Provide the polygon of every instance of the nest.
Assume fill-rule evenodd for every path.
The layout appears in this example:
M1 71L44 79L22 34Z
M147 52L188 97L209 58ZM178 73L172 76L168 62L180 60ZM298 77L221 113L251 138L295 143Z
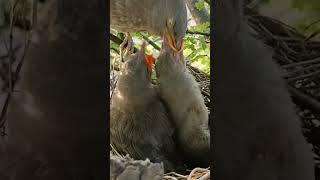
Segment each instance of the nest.
M304 35L293 28L273 18L263 16L248 8L245 8L245 17L249 25L254 31L254 35L274 50L273 59L283 70L284 74L284 78L287 82L289 91L296 106L298 115L300 116L304 130L304 134L309 142L313 145L313 150L316 154L315 158L317 165L316 173L319 177L320 161L320 141L318 137L320 136L320 48L320 41L314 39L318 33L312 33L308 36ZM12 23L15 26L27 31L29 30L33 15L31 5L27 3L16 6L15 17ZM194 76L199 85L207 106L210 111L210 76L198 69L187 64L188 69ZM180 175L176 173L168 173L163 176L168 179L187 179L191 177L195 179L200 175L204 179L211 175L209 169L196 168L187 175ZM7 4L5 4L5 12L0 13L1 18L0 27L8 26L10 24L9 11ZM112 82L110 91L112 92L116 81L116 75L109 78ZM7 58L8 54L0 57L1 61ZM17 78L19 71L13 70ZM121 39L116 39L116 43L121 42Z
M301 119L304 135L309 143L312 144L315 155L316 171L318 177L320 174L320 141L318 138L320 134L320 41L315 39L318 33L312 33L308 36L302 34L292 27L272 18L263 16L248 8L245 8L245 16L249 25L255 32L255 36L262 41L274 51L273 60L277 62L283 71L284 77L287 83L289 92L291 93L292 99L296 106L297 113ZM310 28L311 25L306 28Z
M148 160L148 159L143 161L141 160L134 160L129 157L129 155L124 156L117 151L111 144L110 147L111 149L110 154L111 160L118 159L118 161L122 161L122 167L117 169L122 169L120 170L114 170L120 165L115 165L114 161L110 165L115 167L110 167L111 169L111 178L115 178L115 174L119 177L120 174L130 165L139 168L140 172L140 176L142 176L146 168L145 167L141 168L141 166L145 166L156 165L158 172L151 172L156 176L161 175L163 180L210 180L210 169L208 168L200 168L198 167L191 170L189 174L185 175L180 174L175 172L164 173L163 167L163 165L161 169L157 163L153 163ZM119 173L113 173L116 171L121 172Z
M164 175L163 179L166 180L210 180L210 170L209 168L203 169L205 168L195 168L187 175L183 175L173 172L168 173Z
M296 106L296 110L301 119L304 135L309 143L312 144L315 155L315 161L317 166L316 171L317 176L319 176L320 164L320 141L318 138L320 135L320 55L320 41L314 39L317 34L313 33L308 36L304 35L291 26L285 24L278 20L268 17L263 16L256 12L246 7L245 12L245 17L248 24L252 29L254 36L262 41L273 50L273 60L280 66L284 73L284 78L287 83L289 92L291 93L292 99ZM194 76L199 85L207 106L210 111L210 76L193 66L187 64L188 69ZM181 175L173 172L171 173L165 174L164 179L210 179L210 171L207 169L196 168L188 175Z

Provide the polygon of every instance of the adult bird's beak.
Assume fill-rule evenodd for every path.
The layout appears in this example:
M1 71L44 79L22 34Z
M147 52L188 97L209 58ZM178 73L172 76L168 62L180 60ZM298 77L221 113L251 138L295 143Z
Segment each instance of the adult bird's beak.
M174 21L172 19L168 19L166 22L166 24L163 37L164 41L164 43L168 46L174 51L179 53L180 52L183 50L183 40L182 38L178 40L176 38L174 34Z
M173 52L173 54L175 58L175 59L180 60L182 59L183 51L182 53L183 49L183 39L179 40L181 41L176 41L176 40L172 35L170 32L166 32L164 33L163 42L163 47L162 49L166 48L170 48ZM177 44L180 47L178 48L177 49Z
M175 51L179 51L178 47L177 49L176 41L173 35L173 32L168 28L167 27L164 33L164 44L165 42L167 46L168 45L171 49Z

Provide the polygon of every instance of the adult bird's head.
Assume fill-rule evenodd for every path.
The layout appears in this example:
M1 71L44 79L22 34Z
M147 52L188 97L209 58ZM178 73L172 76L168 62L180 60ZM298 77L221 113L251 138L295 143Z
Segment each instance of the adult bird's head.
M176 29L176 27L177 27L175 23L177 23L172 19L170 18L166 20L165 30L164 31L163 40L166 46L170 47L173 50L178 53L182 51L183 49L183 38L185 33L186 32L181 29Z
M173 60L177 63L182 64L184 64L183 47L183 38L181 35L180 37L172 35L174 34L173 32L175 31L170 31L170 25L173 23L169 21L168 23L168 27L167 27L165 32L164 33L163 41L162 46L158 60L160 61L162 59L167 59Z
M185 36L187 29L187 11L186 7L185 2L184 0L179 0L171 1L173 0L162 1L166 5L163 7L165 7L164 11L166 14L164 17L164 27L162 35L165 44L178 54L183 50L183 39Z
M123 65L122 70L122 75L127 76L134 79L145 80L148 82L150 81L151 77L152 67L154 60L152 56L153 55L146 55L145 52L145 48L146 46L145 41L142 45L140 50L136 53L127 57L127 59Z

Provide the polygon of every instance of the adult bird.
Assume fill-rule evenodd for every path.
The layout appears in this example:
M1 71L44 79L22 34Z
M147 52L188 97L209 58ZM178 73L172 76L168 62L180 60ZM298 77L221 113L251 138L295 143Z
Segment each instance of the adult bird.
M147 31L149 33L159 36L163 37L167 37L169 46L176 51L180 51L182 49L183 39L185 35L187 27L187 12L185 2L184 0L117 0L110 0L110 26L118 31L127 32Z
M169 38L164 38L163 46L155 66L160 95L168 108L171 116L176 127L179 145L192 162L203 166L208 165L209 162L207 157L210 150L210 142L208 122L208 111L205 105L203 96L202 95L199 86L194 77L187 69L185 60L182 52L177 52L168 46Z
M155 88L152 86L150 77L152 61L145 56L145 44L143 44L140 50L135 54L128 56L122 67L118 81L111 100L110 138L112 145L114 145L117 150L125 154L129 154L132 158L143 160L147 158L154 162L163 162L165 170L170 171L174 170L178 167L182 167L181 158L173 138L174 132L174 128L172 123L169 118L164 105L161 101Z
M267 47L249 34L248 27L243 20L243 1L235 0L225 0L221 1L217 1L214 12L215 49L216 59L215 68L216 66L215 81L216 85L215 92L215 119L213 123L214 140L213 144L214 148L215 171L214 176L215 180L315 180L314 173L313 156L311 150L302 134L299 117L297 115L289 94L280 69L272 59L272 52L268 51Z
M26 55L20 75L20 79L17 83L10 102L7 114L8 143L24 151L29 152L37 159L44 163L48 167L47 179L102 179L106 178L105 157L105 143L106 111L105 64L104 58L105 44L103 40L104 36L104 18L106 5L104 1L94 0L89 2L85 0L49 0L38 2L38 17L37 26L33 29L32 40ZM13 172L12 177L18 175Z

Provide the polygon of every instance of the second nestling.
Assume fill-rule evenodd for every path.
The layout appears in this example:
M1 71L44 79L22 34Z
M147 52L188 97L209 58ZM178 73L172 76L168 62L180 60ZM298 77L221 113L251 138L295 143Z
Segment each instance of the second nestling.
M141 159L143 160L147 158L154 162L163 162L166 171L172 171L183 165L180 155L173 137L175 129L173 124L170 119L165 107L157 93L156 89L151 85L151 70L150 66L152 61L144 55L145 48L145 44L143 44L139 52L133 55L129 55L122 67L114 93L111 100L110 138L112 143L118 151L125 154L129 154L133 159Z

